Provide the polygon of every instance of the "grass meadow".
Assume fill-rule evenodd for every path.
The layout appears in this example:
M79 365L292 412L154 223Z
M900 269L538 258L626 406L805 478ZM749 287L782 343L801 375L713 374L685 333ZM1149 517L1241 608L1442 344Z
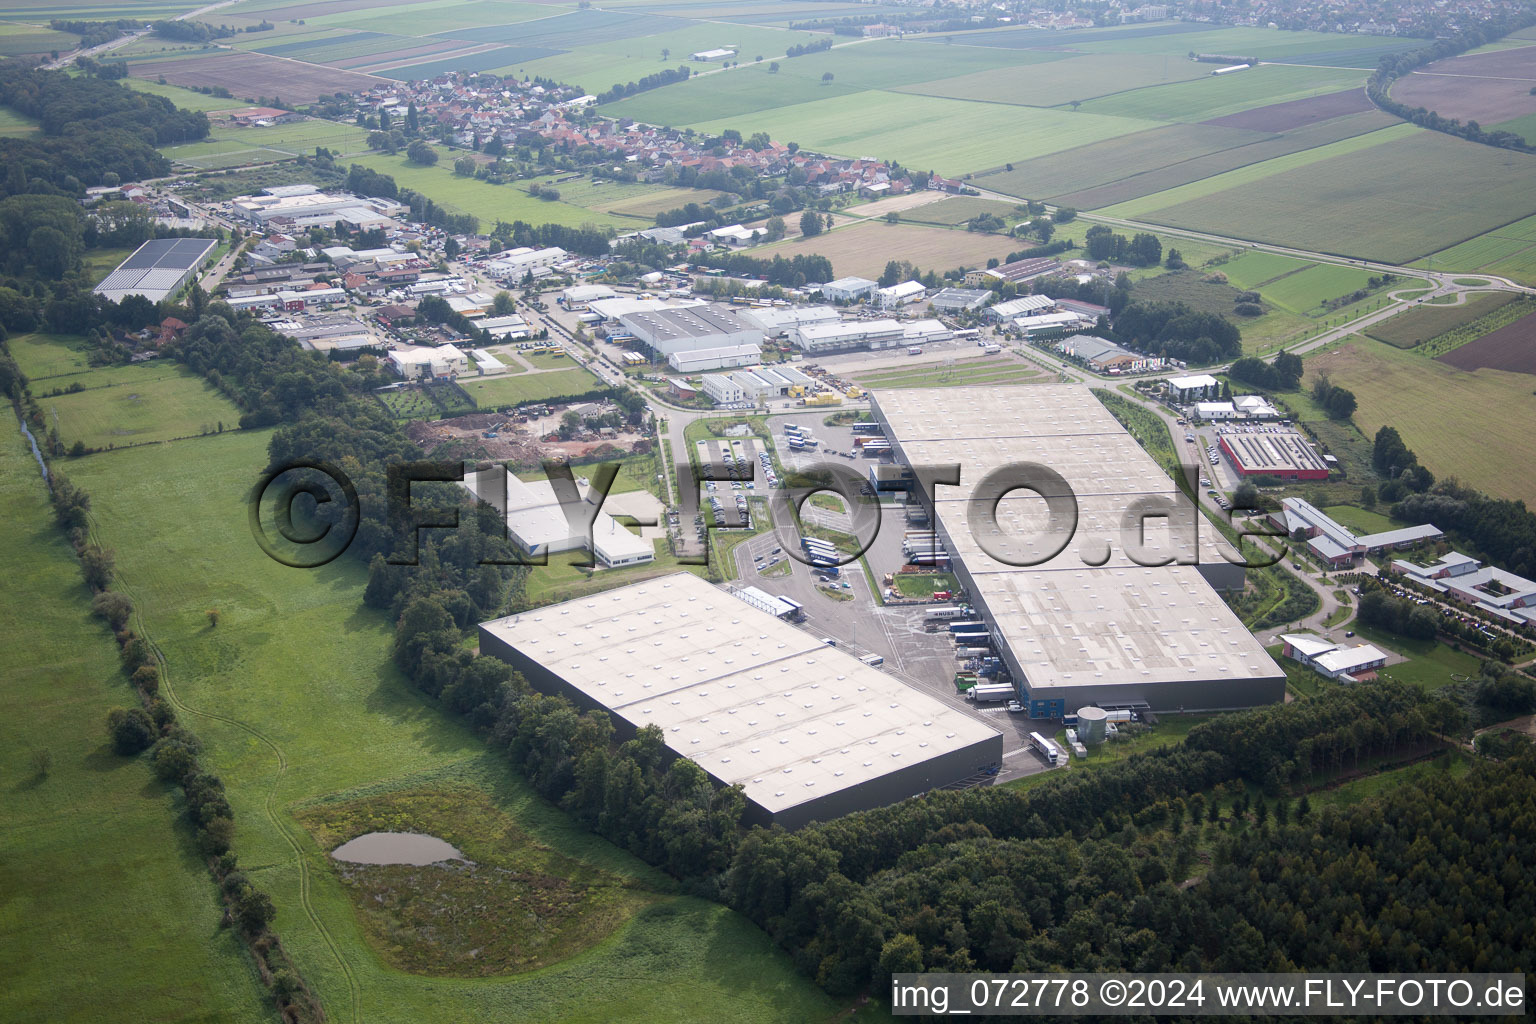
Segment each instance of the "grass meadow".
M285 568L260 553L246 526L245 492L266 459L267 432L242 432L92 456L71 465L71 476L91 493L102 541L116 549L120 575L168 662L168 687L205 743L210 764L224 779L237 821L236 846L254 881L272 894L278 909L276 928L335 1021L501 1020L512 1021L698 1020L827 1021L840 1009L795 972L761 932L720 906L676 895L669 880L580 829L540 799L477 737L412 690L389 661L391 625L386 616L361 607L364 566L346 557L312 571ZM479 790L531 840L587 865L625 878L654 901L602 941L567 960L532 974L468 979L426 978L391 967L376 951L325 851L297 819L319 802L401 791L447 791L460 786ZM218 628L208 626L208 608L223 612Z
M587 370L577 367L541 373L526 373L489 379L461 378L459 384L481 408L493 408L556 397L584 393L597 385L596 378Z
M1536 504L1536 477L1523 469L1536 463L1536 403L1530 375L1486 369L1469 372L1358 335L1344 344L1306 357L1309 377L1326 371L1334 383L1354 391L1360 406L1353 419L1365 437L1372 437L1383 424L1395 427L1424 464L1440 477L1452 477L1489 494ZM1500 429L1489 431L1488 410L1498 410Z
M108 711L137 701L119 666L110 630L89 614L90 593L83 584L75 555L52 519L43 482L14 417L7 416L0 448L0 520L9 541L0 550L0 620L6 636L5 713L0 720L0 909L0 975L5 978L0 1020L78 1022L122 1020L261 1022L274 1018L243 947L229 930L220 927L221 902L183 821L176 791L154 779L145 759L121 759L110 750L105 721ZM47 775L38 775L31 758L40 750L52 757Z
M167 440L216 431L221 422L226 429L233 428L241 417L238 409L206 381L177 365L142 365L109 369L100 379L97 371L75 375L70 381L85 384L84 391L38 398L46 418L67 446L81 441L88 448L98 449Z
M403 155L371 154L350 159L348 163L357 163L393 177L400 186L420 192L451 212L472 214L479 217L482 229L489 230L499 220L523 220L533 224L554 223L575 227L586 224L609 225L631 230L652 225L654 217L620 217L595 211L563 201L548 201L532 197L526 192L526 183L496 185L456 175L452 166L455 153L440 150L440 160L435 166L423 167L409 162Z

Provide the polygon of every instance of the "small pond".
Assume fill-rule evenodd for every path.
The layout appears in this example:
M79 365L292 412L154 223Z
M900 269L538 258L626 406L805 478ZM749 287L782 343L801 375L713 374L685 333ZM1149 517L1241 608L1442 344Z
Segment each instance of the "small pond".
M363 835L353 839L334 850L331 855L334 859L354 863L385 865L402 864L420 866L452 860L467 860L460 851L445 841L433 836L412 833L376 832Z

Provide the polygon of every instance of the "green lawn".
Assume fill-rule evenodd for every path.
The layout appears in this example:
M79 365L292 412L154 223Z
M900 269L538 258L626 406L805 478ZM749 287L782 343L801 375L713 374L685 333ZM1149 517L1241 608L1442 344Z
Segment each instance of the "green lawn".
M233 164L288 159L296 155L313 154L316 147L324 147L336 153L355 154L366 152L367 130L356 126L321 120L306 120L289 124L246 128L229 127L216 129L210 139L185 145L162 147L162 151L173 160L194 166L228 166Z
M218 111L239 109L248 105L238 98L212 96L194 90L144 79L130 77L119 81L124 85L136 91L162 96L171 100L179 108L196 111Z
M1410 524L1395 520L1381 513L1349 505L1329 505L1321 510L1342 525L1358 534L1371 534L1405 527Z
M40 382L34 388L35 393L42 393L54 385L41 383L45 378L86 372L92 370L87 360L84 340L79 336L33 333L13 336L6 343L14 359L31 381Z
M1453 676L1476 677L1480 669L1481 661L1478 657L1455 650L1442 643L1408 638L1367 625L1356 623L1354 629L1359 640L1373 643L1404 656L1409 660L1396 664L1391 664L1379 671L1379 675L1427 689L1435 689L1453 682Z
M492 408L557 397L585 393L598 385L596 378L584 369L576 367L547 373L530 373L490 379L461 379L459 384L481 408Z
M0 1020L83 1022L119 1020L262 1022L274 1017L245 952L231 930L220 928L221 904L183 821L175 791L154 779L145 760L121 759L110 751L104 722L108 711L137 701L117 667L116 646L108 629L92 616L75 555L53 522L40 475L13 418L8 418L0 448L0 520L8 540L0 549L0 619L6 639L5 715L0 716L0 772L6 795L0 806L0 964L4 983ZM39 749L52 755L47 777L37 776L30 760Z
M170 687L207 746L205 757L224 779L237 821L236 846L256 883L271 892L278 909L276 928L334 1020L667 1021L828 1021L839 1008L799 976L763 934L721 906L673 895L672 882L572 824L564 814L539 800L481 740L410 689L389 661L389 617L361 607L364 566L347 556L313 572L286 568L263 556L246 526L245 492L266 459L267 432L252 431L98 455L72 464L71 476L91 493L103 541L116 549L120 571L168 661ZM453 981L409 975L386 965L367 943L353 904L321 849L294 817L302 808L330 795L448 785L477 787L535 840L568 857L625 877L662 898L608 940L569 960L533 974ZM214 606L224 613L218 629L210 629L204 612Z
M38 398L51 427L55 426L66 446L81 441L89 448L106 448L189 436L217 430L220 423L227 429L235 429L240 417L238 409L206 381L183 368L140 366L113 369L113 383L96 387L95 373L78 375L77 379L88 388L77 393Z

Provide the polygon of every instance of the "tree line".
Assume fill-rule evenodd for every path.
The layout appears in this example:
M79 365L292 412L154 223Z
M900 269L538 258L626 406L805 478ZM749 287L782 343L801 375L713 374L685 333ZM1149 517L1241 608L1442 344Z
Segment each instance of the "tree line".
M732 276L761 278L772 284L788 287L799 287L809 283L825 283L835 279L830 260L823 255L798 253L789 258L777 254L770 260L735 252L701 254L697 262L709 267L723 270Z
M642 92L685 81L691 76L691 69L685 65L672 69L665 69L643 77L637 82L632 81L626 85L616 83L610 89L597 94L598 104L605 104Z
M1114 339L1140 351L1170 357L1194 364L1208 364L1235 358L1242 354L1240 329L1218 314L1198 311L1181 302L1129 302L1115 317L1113 329Z
M1414 108L1391 97L1390 88L1397 79L1433 62L1463 53L1499 39L1522 28L1536 23L1536 11L1526 8L1471 25L1454 35L1438 39L1428 45L1412 51L1384 56L1367 82L1367 95L1377 107L1422 127L1486 145L1529 152L1533 149L1520 134L1504 130L1485 130L1475 121L1462 122L1458 119L1444 117L1422 106Z

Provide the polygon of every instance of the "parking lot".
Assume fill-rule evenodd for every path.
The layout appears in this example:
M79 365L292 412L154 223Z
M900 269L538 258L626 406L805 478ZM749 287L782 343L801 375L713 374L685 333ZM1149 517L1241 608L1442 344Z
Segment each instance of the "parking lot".
M790 529L761 534L734 550L738 581L802 604L806 617L799 627L821 639L832 639L838 648L856 657L875 654L885 659L881 668L944 703L980 718L1004 733L1004 759L999 781L1048 769L1048 765L1030 748L1029 734L1042 725L1024 715L1008 713L1002 704L976 705L960 697L952 680L958 667L948 631L929 633L924 628L925 605L883 606L878 602L869 577L857 560L842 567L836 580L838 597L830 596L807 565L789 555L787 549L799 542ZM886 505L875 541L865 556L877 578L905 564L900 552L903 534L908 528L902 506ZM780 572L787 561L790 574L764 576L762 570Z

